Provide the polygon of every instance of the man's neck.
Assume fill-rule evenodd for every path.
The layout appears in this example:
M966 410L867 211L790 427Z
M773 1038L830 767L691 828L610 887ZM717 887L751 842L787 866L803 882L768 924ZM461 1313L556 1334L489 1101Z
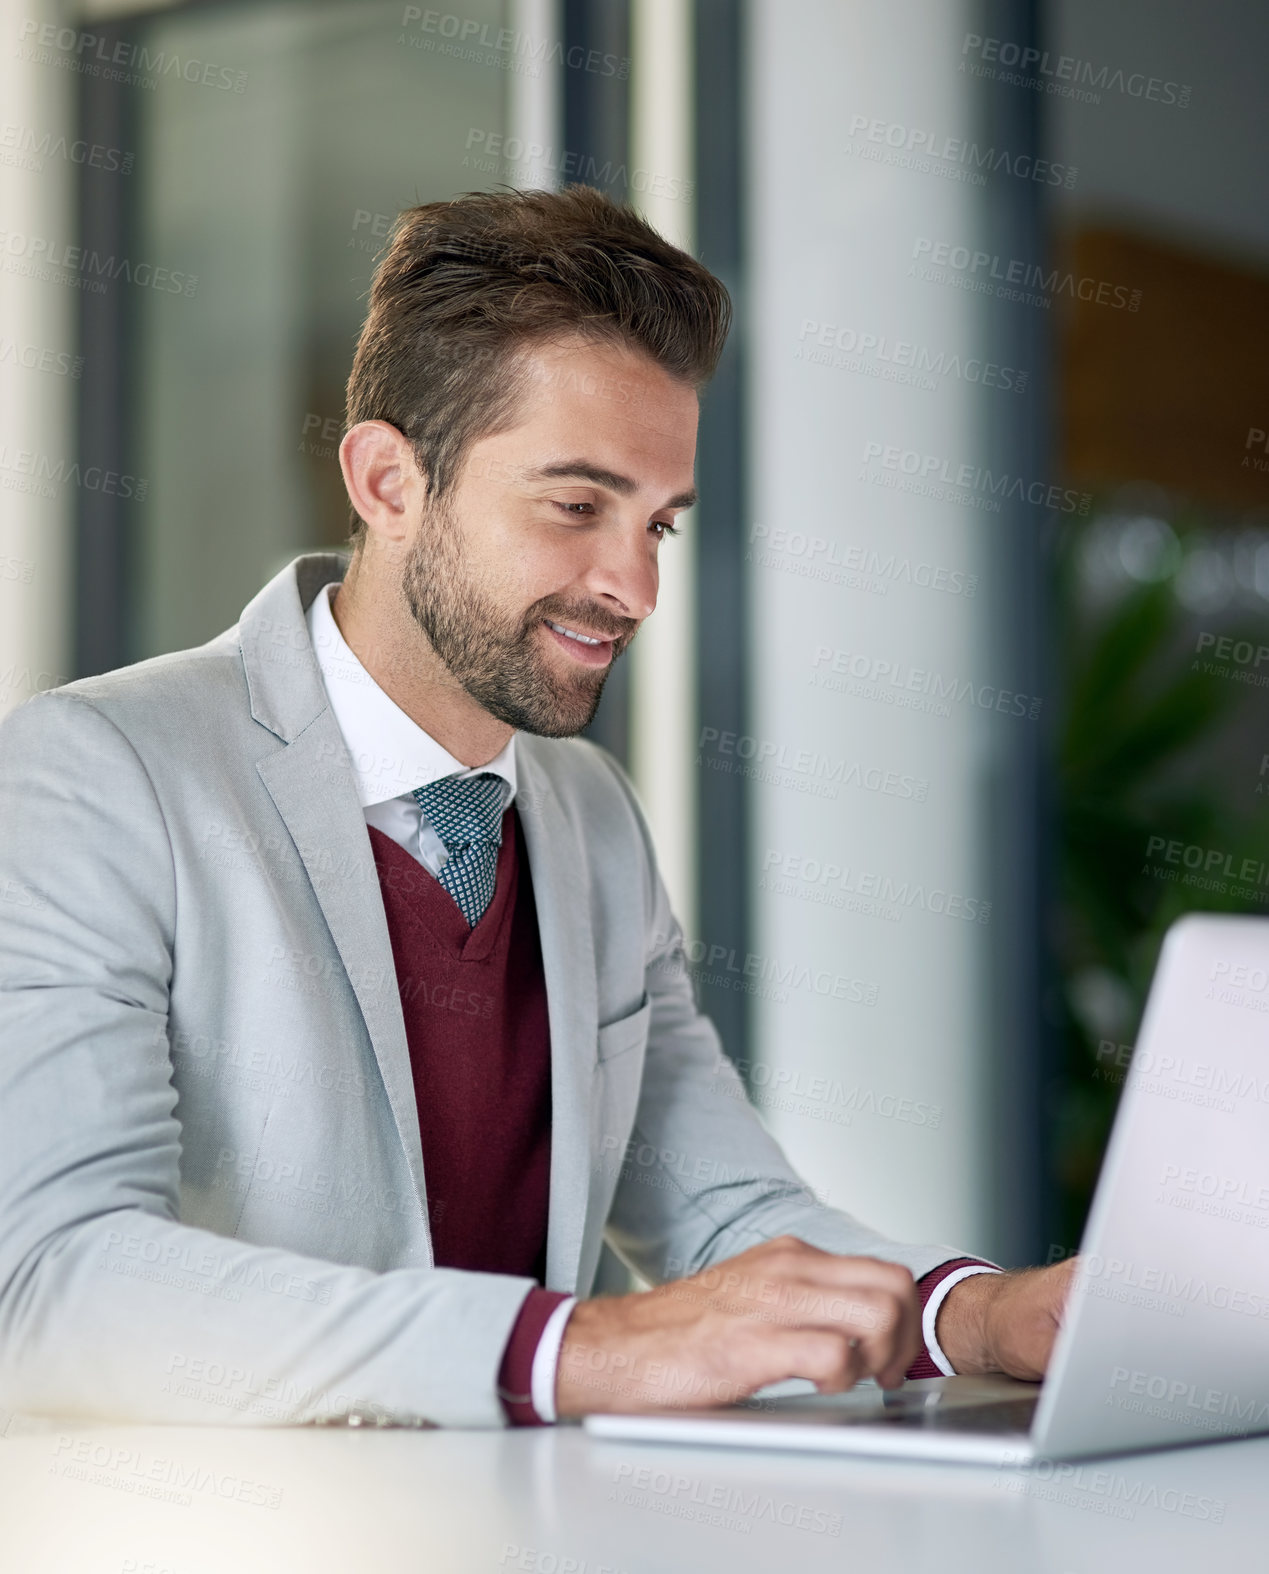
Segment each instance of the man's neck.
M342 638L373 680L410 719L466 767L486 765L503 749L515 730L487 713L457 682L433 651L413 619L376 604L347 577L331 599L331 612Z

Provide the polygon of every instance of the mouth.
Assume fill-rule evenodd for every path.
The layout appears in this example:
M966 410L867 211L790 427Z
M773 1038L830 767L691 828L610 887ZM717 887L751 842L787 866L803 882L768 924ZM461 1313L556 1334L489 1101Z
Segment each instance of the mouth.
M615 641L611 638L603 638L545 619L544 624L553 641L566 650L570 657L581 664L594 667L607 665L612 658Z

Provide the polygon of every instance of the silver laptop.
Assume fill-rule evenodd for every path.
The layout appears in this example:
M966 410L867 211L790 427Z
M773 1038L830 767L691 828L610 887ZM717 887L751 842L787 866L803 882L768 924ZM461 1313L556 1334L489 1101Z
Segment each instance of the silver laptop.
M1007 1465L1117 1453L1269 1432L1269 919L1190 914L1172 925L1163 944L1135 1052L1104 1043L1099 1051L1102 1073L1124 1083L1116 1119L1080 1249L1080 1266L1045 1380L1039 1385L960 1377L913 1382L886 1393L869 1382L842 1396L757 1397L727 1409L589 1416L584 1425L596 1437L933 1458Z

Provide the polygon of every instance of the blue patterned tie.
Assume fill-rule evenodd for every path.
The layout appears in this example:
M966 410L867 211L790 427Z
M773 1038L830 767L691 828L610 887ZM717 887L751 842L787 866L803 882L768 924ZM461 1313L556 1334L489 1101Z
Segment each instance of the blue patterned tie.
M438 876L439 883L449 892L473 929L494 895L498 855L501 842L506 781L496 774L487 772L467 777L448 776L415 789L412 794L446 848L449 855Z

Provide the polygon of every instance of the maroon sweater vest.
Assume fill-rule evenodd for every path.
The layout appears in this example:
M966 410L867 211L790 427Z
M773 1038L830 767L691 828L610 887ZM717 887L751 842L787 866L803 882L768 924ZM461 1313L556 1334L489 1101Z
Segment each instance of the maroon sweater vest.
M551 1132L550 1045L547 1000L532 883L518 816L512 805L504 814L494 896L473 930L450 895L416 859L375 827L369 832L382 892L403 1010L417 1104L435 1265L545 1279Z

